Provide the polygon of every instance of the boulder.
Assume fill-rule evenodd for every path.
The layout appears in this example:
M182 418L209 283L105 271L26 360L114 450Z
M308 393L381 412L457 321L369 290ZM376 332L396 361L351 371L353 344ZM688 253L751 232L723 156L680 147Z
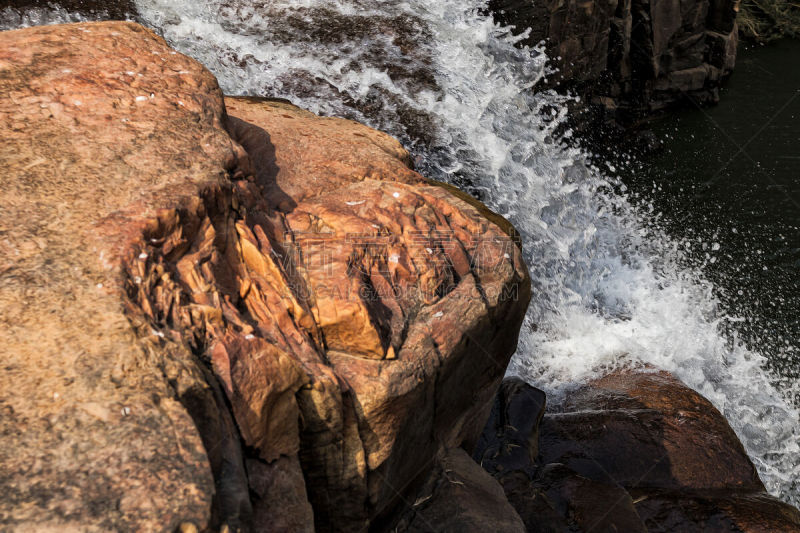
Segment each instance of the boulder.
M794 507L764 493L744 493L730 492L715 494L711 492L698 494L666 492L650 492L636 497L636 510L650 533L666 533L677 531L690 533L734 531L748 533L777 532L789 532L800 531L800 512Z
M5 170L0 201L0 333L4 364L0 373L1 524L13 529L26 527L171 531L227 527L271 531L341 531L367 527L377 516L389 516L408 493L415 491L441 451L475 443L512 352L530 294L530 281L512 228L484 207L412 172L408 153L393 138L351 121L319 117L281 101L223 98L215 78L198 63L170 49L162 39L137 24L106 22L32 28L0 33L0 130L0 159Z
M722 415L705 399L666 372L644 371L618 371L573 389L556 408L545 414L544 393L515 378L504 380L474 456L501 485L529 531L789 531L800 527L798 510L767 494L742 446Z
M647 532L635 510L632 499L622 486L610 479L587 477L561 463L544 464L540 458L540 443L540 430L546 406L546 398L543 392L528 385L518 378L510 378L503 381L486 427L475 449L474 457L502 486L510 503L520 515L528 531L543 532L589 531L594 530L606 531Z
M549 414L540 427L540 460L544 463L562 463L589 477L596 478L608 476L629 490L641 488L695 490L733 489L757 492L765 490L742 445L725 419L710 402L666 372L617 372L593 381L569 394L562 411ZM619 453L628 449L632 453Z
M514 241L473 206L411 171L409 154L391 137L345 119L321 118L283 102L227 98L229 132L246 150L267 205L249 205L246 223L255 239L242 229L238 235L253 255L244 255L247 269L235 275L243 281L231 289L222 285L190 292L199 305L205 300L230 301L226 326L211 325L215 369L223 376L243 362L238 345L244 336L263 331L265 326L238 331L237 323L260 323L264 303L280 302L269 310L281 331L269 332L269 343L288 353L303 371L303 387L294 386L298 412L294 420L302 419L299 447L276 448L265 460L299 450L318 529L360 527L402 501L401 494L443 447L456 447L476 439L505 366L516 345L516 337L529 295L527 275ZM232 375L225 388L241 398L242 412L275 411L253 402L265 400L263 382L249 377L256 371L243 368L238 377ZM247 442L248 427L264 427L263 421L236 415ZM290 329L303 343L290 344L283 340ZM234 316L243 296L248 313ZM263 295L266 287L285 291L275 296ZM271 447L252 441L252 445L268 454ZM189 273L180 280L190 287L194 278ZM231 400L235 413L241 401Z

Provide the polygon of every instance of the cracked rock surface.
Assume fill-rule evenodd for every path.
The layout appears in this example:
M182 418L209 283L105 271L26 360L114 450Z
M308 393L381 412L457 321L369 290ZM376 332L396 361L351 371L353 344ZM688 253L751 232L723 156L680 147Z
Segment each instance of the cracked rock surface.
M351 121L318 117L284 102L223 97L213 76L196 62L170 49L162 39L134 23L114 22L42 27L0 33L0 166L4 169L0 194L0 470L0 525L89 530L164 530L229 527L269 531L350 531L390 512L427 473L439 451L475 443L512 352L530 294L530 282L511 228L472 200L425 179L409 168L410 155L391 137Z

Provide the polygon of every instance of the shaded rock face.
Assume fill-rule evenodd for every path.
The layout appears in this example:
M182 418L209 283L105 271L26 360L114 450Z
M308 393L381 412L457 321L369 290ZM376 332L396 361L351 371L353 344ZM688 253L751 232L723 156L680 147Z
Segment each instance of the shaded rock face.
M800 527L800 514L796 509L766 494L754 468L727 422L708 401L664 372L619 371L573 390L555 412L545 414L544 394L515 378L504 381L473 457L502 484L508 498L531 531L789 531Z
M91 23L0 32L0 110L0 160L5 171L0 199L0 315L4 365L0 374L1 523L14 527L38 526L134 530L173 530L184 522L203 528L222 525L265 531L347 531L364 528L419 487L442 450L475 443L511 354L530 294L530 283L511 229L488 220L477 206L409 170L409 154L391 137L350 121L315 116L283 102L223 98L215 79L199 64L175 52L148 30L132 23Z
M612 0L531 2L527 0L492 0L489 4L497 20L503 24L515 26L516 33L531 28L530 36L522 42L531 46L545 40L548 52L559 72L554 77L555 82L575 89L605 113L605 117L626 124L689 98L699 103L718 102L720 82L731 73L735 62L737 39L735 15L739 3L735 0Z
M461 533L471 531L494 531L500 533L525 533L525 526L517 513L507 500L501 486L461 448L447 450L439 459L408 510L392 531L427 533Z
M540 457L545 464L558 462L587 473L594 468L593 477L603 476L603 470L613 473L614 481L630 489L650 488L667 489L736 489L762 492L763 487L752 464L737 437L720 413L704 398L665 373L640 374L618 373L612 374L570 394L562 412L548 415L540 427ZM620 449L637 451L629 455L618 453Z

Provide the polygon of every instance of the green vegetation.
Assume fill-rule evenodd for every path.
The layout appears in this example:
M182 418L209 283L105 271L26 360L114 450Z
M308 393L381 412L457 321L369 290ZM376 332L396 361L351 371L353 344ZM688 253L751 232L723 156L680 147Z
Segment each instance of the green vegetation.
M800 0L742 0L737 18L741 36L746 38L764 42L784 37L800 38Z

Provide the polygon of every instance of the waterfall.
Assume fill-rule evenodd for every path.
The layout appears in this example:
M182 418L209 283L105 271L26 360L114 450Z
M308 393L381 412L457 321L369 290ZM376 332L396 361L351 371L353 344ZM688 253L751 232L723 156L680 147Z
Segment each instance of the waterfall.
M513 222L520 232L533 283L533 298L509 372L546 391L555 403L568 387L618 367L650 365L670 371L709 400L724 414L746 447L769 491L794 504L800 504L800 414L787 398L798 390L777 390L774 377L765 370L765 355L751 351L721 333L720 322L727 319L715 299L713 288L700 272L684 266L677 243L658 231L647 213L631 207L622 185L605 176L581 150L565 142L571 133L565 126L567 97L548 90L530 91L548 73L544 51L513 46L519 40L485 14L485 3L475 0L368 2L361 0L208 0L200 3L169 0L136 0L142 21L163 35L172 46L204 63L217 77L226 94L282 97L319 114L350 117L393 134L410 150L422 175L463 187Z

